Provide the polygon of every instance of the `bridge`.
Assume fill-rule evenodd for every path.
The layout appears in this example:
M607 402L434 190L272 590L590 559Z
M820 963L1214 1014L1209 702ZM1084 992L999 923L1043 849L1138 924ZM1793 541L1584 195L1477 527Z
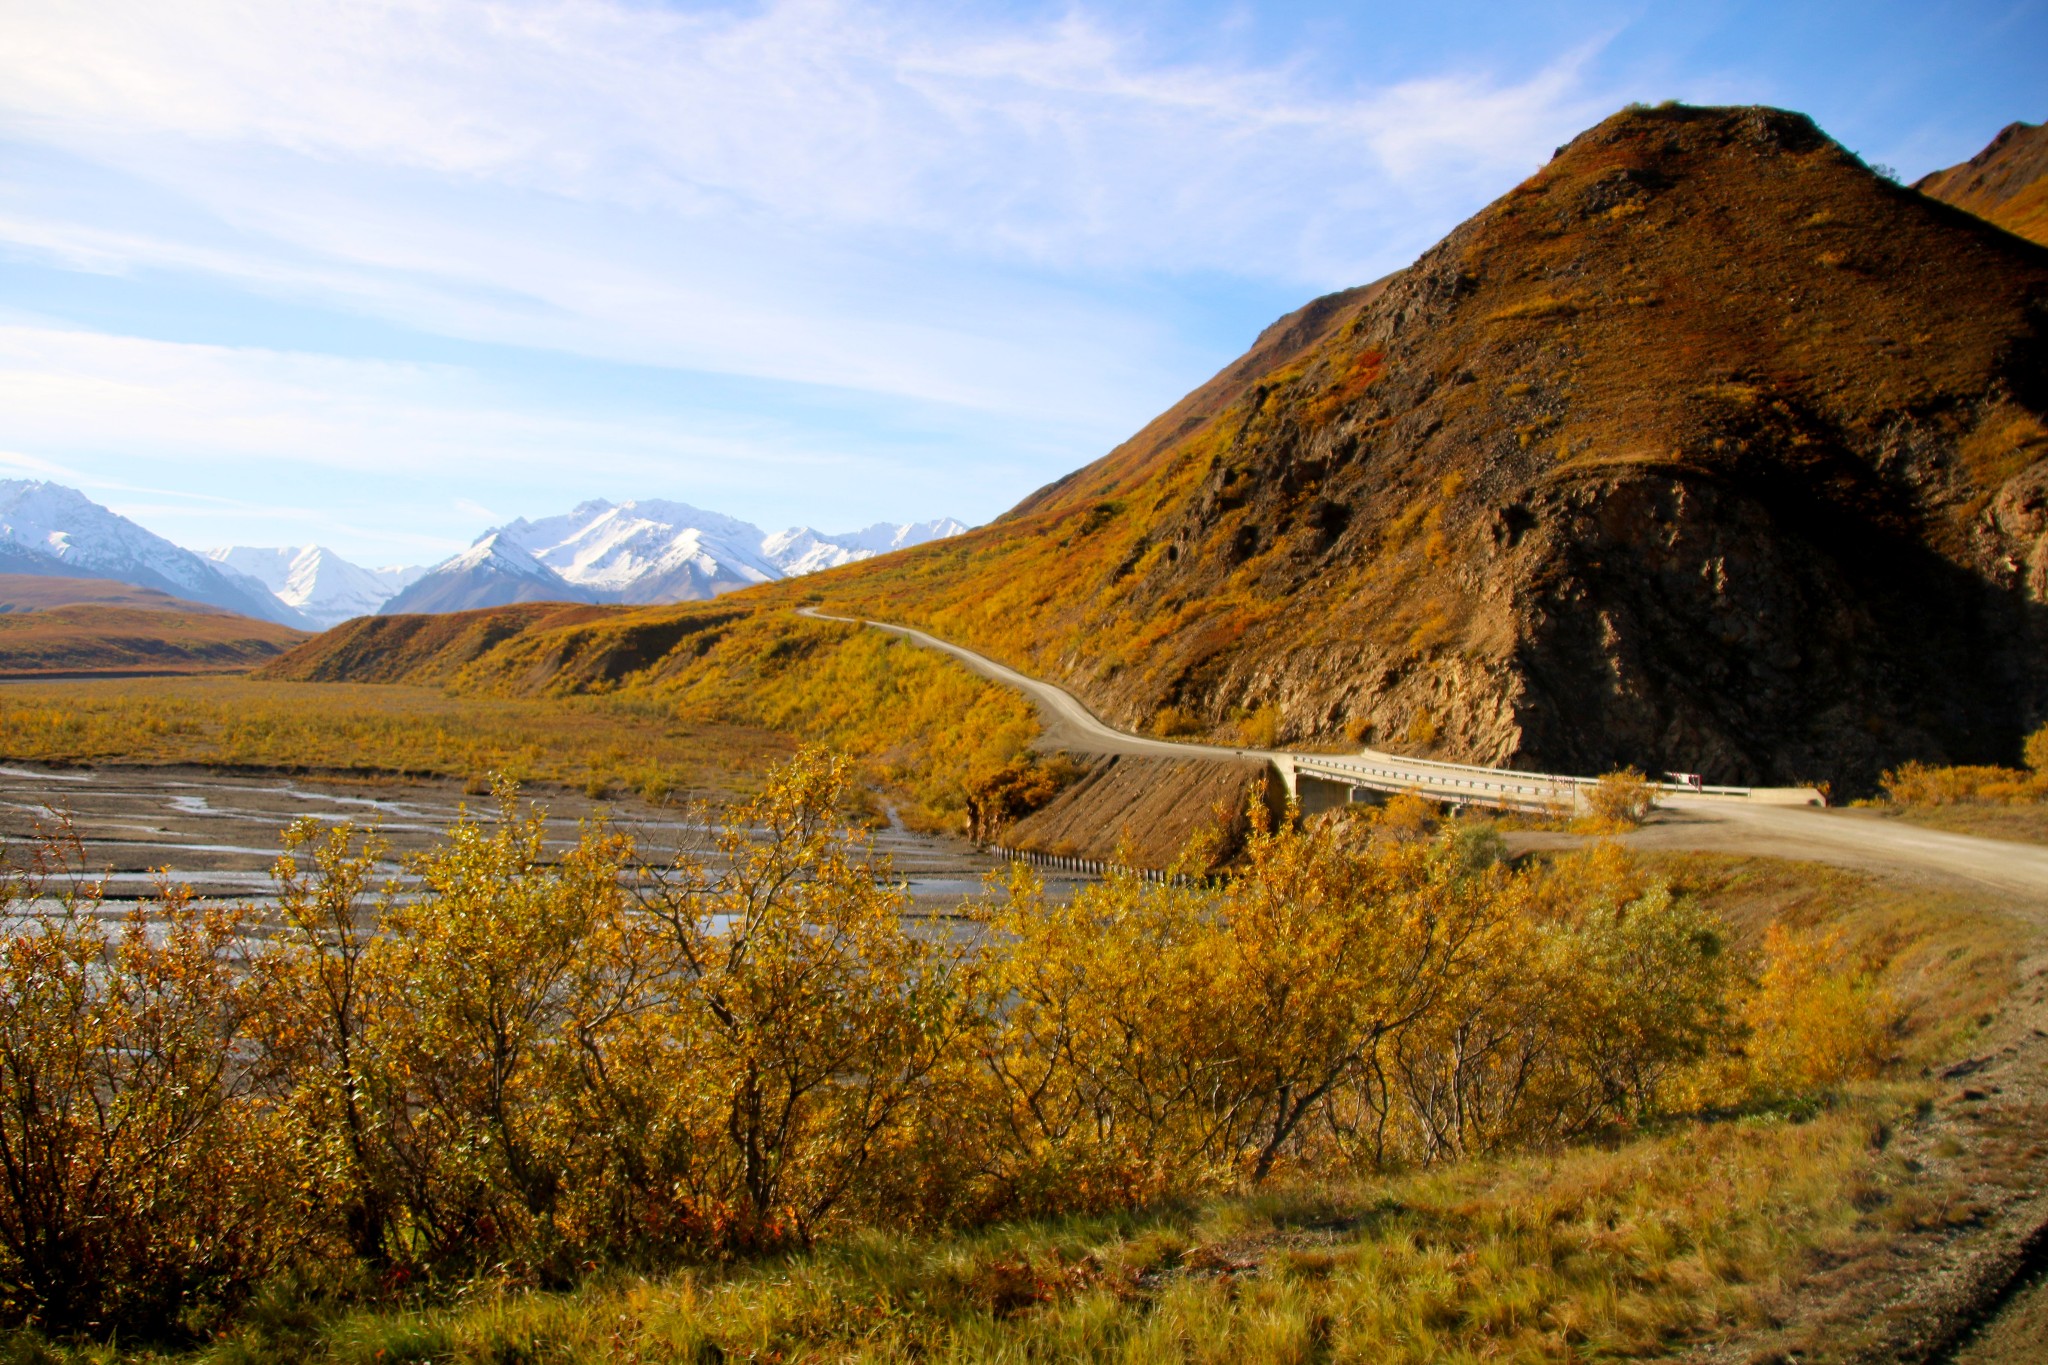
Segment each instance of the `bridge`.
M1171 741L1129 733L1110 727L1065 689L1009 668L978 653L911 627L826 614L816 608L801 608L798 613L817 619L870 626L953 656L979 674L1026 693L1039 706L1051 745L1081 752L1184 758L1254 759L1269 762L1305 814L1384 794L1411 792L1453 805L1569 814L1583 807L1584 795L1599 779L1424 760L1367 749L1353 754L1307 753ZM1816 788L1757 788L1661 783L1654 786L1659 804L1695 803L1777 806L1823 806L1824 795Z

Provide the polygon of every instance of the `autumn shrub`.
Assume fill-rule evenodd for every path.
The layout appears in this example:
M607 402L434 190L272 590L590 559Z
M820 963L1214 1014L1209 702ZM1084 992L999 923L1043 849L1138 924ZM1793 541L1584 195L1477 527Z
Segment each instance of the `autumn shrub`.
M1065 754L1046 756L1030 754L1013 759L1000 768L966 782L967 836L980 844L993 843L1009 824L1039 809L1081 774L1081 767Z
M1438 803L1415 792L1402 792L1391 795L1380 805L1370 808L1369 824L1374 837L1403 840L1427 837L1435 833L1442 823L1442 813Z
M2039 800L2048 794L2048 774L1986 765L1936 766L1911 761L1883 774L1879 781L1889 800L1899 806L1917 807L1972 803L2002 804Z
M809 1240L842 1209L877 1214L862 1180L915 1116L928 1078L975 1015L977 1002L964 985L956 950L946 942L912 934L905 923L908 895L875 865L864 842L837 820L837 805L855 773L851 761L816 748L804 751L758 798L736 811L718 835L715 860L687 856L665 871L642 898L669 963L654 990L691 1072L685 1084L695 1159L680 1175L695 1201L718 1209L742 1241Z
M1876 1076L1894 1052L1896 1006L1872 969L1847 959L1839 933L1800 932L1779 923L1767 927L1759 976L1740 1007L1748 1032L1739 1084L1760 1097L1797 1096Z
M1640 770L1628 768L1602 775L1592 787L1583 790L1584 815L1580 823L1589 833L1621 833L1639 827L1654 805L1655 787Z
M58 829L26 866L11 869L5 891L6 939L0 943L0 1317L55 1332L180 1334L204 1329L206 1309L241 1300L291 1245L290 1190L272 1111L255 1094L263 1068L232 1049L261 993L243 958L247 919L168 889L149 910L110 916L81 871L79 845Z
M1268 703L1242 716L1237 722L1237 741L1248 748L1269 750L1274 747L1279 732L1280 716L1278 707Z
M1729 1038L1732 969L1710 915L1658 884L1620 885L1588 858L1561 873L1509 866L1455 829L1437 838L1352 841L1343 821L1318 821L1307 829L1255 832L1242 871L1219 889L1113 880L1049 905L1022 873L988 923L1004 949L988 969L1002 1009L984 1037L978 1109L994 1126L980 1173L994 1201L1036 1211L1121 1205L1169 1190L1262 1181L1279 1168L1309 1171L1370 1168L1388 1161L1431 1161L1638 1122L1680 1097L1674 1080Z
M2048 799L2048 724L2032 732L2023 743L2024 769L1987 765L1938 766L1912 760L1882 774L1880 784L1889 803L1900 807L1928 807L1964 804L2014 804L2039 802Z

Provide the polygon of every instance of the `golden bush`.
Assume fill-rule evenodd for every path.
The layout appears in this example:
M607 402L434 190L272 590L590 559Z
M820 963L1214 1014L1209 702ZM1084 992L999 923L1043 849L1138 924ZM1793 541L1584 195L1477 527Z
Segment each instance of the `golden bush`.
M1618 833L1638 828L1654 806L1655 787L1640 770L1627 768L1602 775L1592 787L1583 789L1585 813L1582 823L1591 833Z
M13 871L6 887L8 935L0 944L0 1314L57 1332L202 1331L207 1308L239 1302L296 1240L273 1111L257 1094L263 1069L237 1058L232 1047L260 999L260 982L244 968L245 919L167 887L149 910L108 916L68 829L56 829L29 866Z

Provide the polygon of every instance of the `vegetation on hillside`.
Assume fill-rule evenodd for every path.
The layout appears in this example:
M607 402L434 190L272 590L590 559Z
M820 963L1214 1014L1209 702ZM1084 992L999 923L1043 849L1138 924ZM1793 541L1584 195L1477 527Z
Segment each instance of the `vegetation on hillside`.
M2008 746L2048 690L2024 615L2042 597L2039 497L2048 426L2032 376L2048 257L1878 177L1800 116L1768 109L1626 110L1572 141L1556 158L1388 282L1324 299L1272 328L1250 355L1108 455L970 534L770 590L922 627L1075 689L1102 715L1126 727L1232 741L1254 715L1285 745L1351 744L1588 774L1633 762L1707 772L1715 781L1814 782L1863 791L1902 753L1982 762Z
M241 672L269 661L307 638L303 631L205 608L178 610L141 605L83 603L26 611L0 612L0 675L91 672L182 673Z
M348 774L450 777L486 790L492 775L585 788L594 794L631 792L659 802L673 796L751 790L769 765L789 755L792 741L773 731L704 718L684 724L667 705L628 696L541 699L451 696L439 688L399 685L277 683L238 678L98 681L12 686L0 695L0 759L61 763L187 764Z
M450 682L525 695L658 686L666 676L748 670L717 642L782 636L766 615L804 602L917 625L1074 689L1105 718L1137 731L1289 745L1378 748L1571 772L1679 768L1731 782L1818 782L1865 793L1900 755L1979 763L2005 755L2048 696L2028 614L2048 595L2048 418L2028 368L2039 353L2048 261L2038 249L1879 177L1801 116L1777 110L1663 107L1627 109L1589 131L1395 277L1316 301L1268 329L1249 353L1106 457L1044 488L988 527L887 557L682 608L524 608L358 625L279 665L277 676ZM916 804L957 819L965 793L925 794ZM839 740L880 753L881 734Z
M2008 125L1970 161L1932 173L1914 183L1917 190L1972 213L2043 246L2048 246L2048 128L2018 122Z
M0 1312L47 1334L148 1340L224 1332L260 1359L278 1331L344 1358L424 1358L456 1349L589 1355L600 1306L615 1353L679 1349L985 1353L1002 1340L1133 1345L1187 1328L1274 1358L1304 1332L1386 1350L1637 1348L1757 1307L1756 1291L1813 1247L1865 1234L1892 1196L1870 1134L1901 1102L1860 1086L1911 1043L1889 965L1908 944L1852 960L1841 940L1793 923L1750 937L1611 848L1518 868L1497 860L1498 843L1384 820L1257 833L1242 873L1209 887L1114 879L1053 906L1021 872L979 908L980 934L932 937L906 925L901 895L836 816L853 764L812 748L727 818L711 846L652 867L602 826L552 862L507 788L496 820L467 822L418 862L418 895L380 892L375 837L304 822L290 832L274 932L252 936L247 914L166 898L108 919L57 841L11 881L0 993ZM566 1286L604 1268L703 1267L667 1284L381 1318L351 1317L340 1306L474 1286ZM1683 1116L1800 1111L1842 1095L1826 1121L1790 1128ZM950 1241L932 1230L1022 1217L1085 1220ZM1233 1290L1240 1241L1275 1275L1247 1297ZM715 1268L798 1252L769 1270ZM1575 1154L1592 1135L1624 1145Z
M950 658L860 626L801 617L774 602L736 605L730 599L639 610L529 605L434 618L391 617L352 622L309 642L260 674L261 680L345 678L387 684L435 684L466 704L562 702L574 711L666 718L680 734L740 727L829 744L862 760L866 778L897 802L906 821L921 828L982 834L1050 797L1070 770L1028 752L1039 730L1031 703L1013 691L980 678ZM618 781L637 786L630 761L619 760ZM605 765L593 757L590 768L602 781ZM266 695L288 698L288 685Z

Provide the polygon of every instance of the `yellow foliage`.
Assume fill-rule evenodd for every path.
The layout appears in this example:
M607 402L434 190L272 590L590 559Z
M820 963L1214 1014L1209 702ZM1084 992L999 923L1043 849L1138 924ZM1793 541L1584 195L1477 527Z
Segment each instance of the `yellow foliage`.
M1238 722L1238 742L1247 748L1270 750L1276 745L1280 719L1279 707L1267 702Z
M53 1332L163 1331L199 1302L245 1296L295 1243L292 1189L274 1116L258 1097L261 1069L232 1063L230 1049L261 1000L259 984L240 959L252 925L246 914L197 903L169 887L153 905L107 914L95 885L83 879L81 847L66 827L53 830L29 867L9 870L5 888L6 937L0 941L0 1158L0 1319L24 1317Z
M1764 965L1756 988L1744 1003L1743 1016L1749 1032L1747 1055L1752 1090L1765 1095L1797 1095L1875 1076L1892 1052L1891 1021L1896 1009L1885 991L1869 974L1844 961L1839 934L1801 933L1776 922L1767 928L1763 951Z
M1641 771L1630 768L1602 775L1593 787L1584 790L1586 816L1577 824L1588 832L1606 834L1625 832L1639 827L1654 805L1655 788Z
M505 784L491 819L466 818L397 885L382 886L378 840L305 822L288 831L274 933L170 895L110 929L79 890L56 917L22 917L24 898L49 899L48 874L13 883L0 986L0 1136L50 1164L29 1187L0 1177L0 1280L18 1289L9 1312L36 1324L164 1324L172 1304L232 1300L273 1264L337 1259L388 1276L477 1273L559 1282L606 1261L652 1262L806 1243L831 1229L1131 1207L1167 1196L1435 1162L1629 1127L1658 1116L1840 1084L1882 1064L1888 1004L1868 975L1847 971L1835 940L1774 933L1752 982L1715 918L1610 846L1517 867L1486 828L1437 825L1424 801L1395 798L1360 842L1342 820L1251 833L1240 872L1216 882L1113 877L1055 904L1021 867L976 912L978 933L932 933L912 922L891 873L840 820L854 761L811 746L723 819L692 818L709 840L658 866L600 824L559 852ZM63 1237L97 1239L92 1258L50 1254ZM77 1195L54 1214L34 1196L53 1187Z
M1912 761L1884 774L1880 782L1891 802L1907 807L1978 803L1991 804L2035 803L2048 796L2048 773L2040 769L2025 771L1989 765L1937 767ZM2037 755L2034 740L2041 738L2041 731L2029 739L2029 757Z
M1440 823L1440 812L1436 803L1416 793L1404 792L1392 795L1381 805L1373 810L1371 820L1375 831L1397 839L1408 839L1425 837L1433 833Z

